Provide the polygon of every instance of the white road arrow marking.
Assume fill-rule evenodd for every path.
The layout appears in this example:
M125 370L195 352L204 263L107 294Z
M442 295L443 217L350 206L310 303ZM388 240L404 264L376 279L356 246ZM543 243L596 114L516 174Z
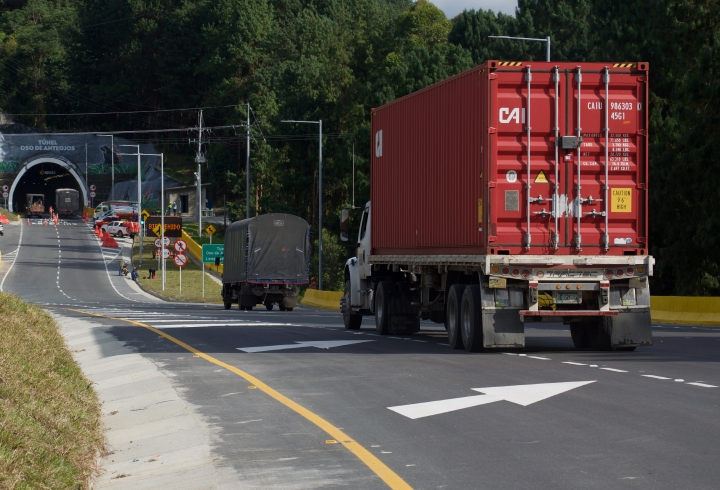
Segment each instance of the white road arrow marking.
M480 395L391 407L387 408L411 419L416 419L486 404L504 400L521 405L526 406L576 388L595 382L596 381L585 381L581 382L565 382L483 388L474 388L473 390L486 394Z
M326 349L348 345L356 344L366 342L370 342L373 340L335 340L331 341L308 341L298 342L293 344L266 346L239 348L236 349L248 353L253 353L270 351L302 348L311 347Z

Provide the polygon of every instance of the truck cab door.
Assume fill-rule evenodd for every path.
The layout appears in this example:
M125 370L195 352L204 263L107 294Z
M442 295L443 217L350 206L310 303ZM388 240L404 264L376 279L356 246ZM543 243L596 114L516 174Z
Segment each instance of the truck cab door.
M368 263L370 252L370 205L368 202L362 216L360 228L358 236L358 244L357 255L359 267L359 271L360 279L365 279L371 275L371 267Z

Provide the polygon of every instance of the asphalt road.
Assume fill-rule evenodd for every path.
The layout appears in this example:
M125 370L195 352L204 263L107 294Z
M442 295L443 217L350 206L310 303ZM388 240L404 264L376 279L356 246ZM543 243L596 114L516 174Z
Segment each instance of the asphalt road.
M574 351L568 330L560 324L527 328L527 347L524 351L470 354L449 349L443 329L424 321L421 333L408 337L377 336L372 318L366 318L360 332L345 331L339 313L300 307L292 312L222 310L222 306L148 303L105 267L113 252L103 253L85 225L79 221L58 227L23 226L22 245L3 288L59 313L104 323L111 335L133 347L158 366L218 430L214 453L241 476L241 488L400 488L403 482L413 488L491 489L538 488L717 489L720 470L720 328L654 326L655 345L632 352ZM540 384L534 389L482 389ZM418 406L414 404L455 399L461 400Z

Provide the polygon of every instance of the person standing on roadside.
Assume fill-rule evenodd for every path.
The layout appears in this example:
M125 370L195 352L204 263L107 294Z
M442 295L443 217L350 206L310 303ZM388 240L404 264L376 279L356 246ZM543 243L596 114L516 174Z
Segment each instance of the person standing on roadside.
M177 203L175 202L173 202L172 207L173 212L173 216L177 216Z
M137 267L134 267L131 273L131 279L136 282L139 276L139 273L137 269Z

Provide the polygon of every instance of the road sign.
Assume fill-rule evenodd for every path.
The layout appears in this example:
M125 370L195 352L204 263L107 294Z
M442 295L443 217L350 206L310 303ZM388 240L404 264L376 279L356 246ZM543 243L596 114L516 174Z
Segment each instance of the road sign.
M187 249L187 245L185 241L181 240L176 240L174 244L174 248L176 252L181 253L182 253Z
M4 185L3 184L2 189L4 192L9 190L9 186L8 185Z
M164 217L165 231L164 235L168 237L178 238L182 237L182 217ZM151 216L145 220L149 230L157 236L161 236L161 216Z
M2 196L3 198L7 198L9 195L9 193L7 192L3 192Z
M218 257L220 258L220 263L223 264L224 262L224 244L202 244L202 255L203 263L215 263L215 258Z
M267 346L236 348L238 350L249 353L253 353L270 351L302 348L313 347L323 349L329 349L329 348L368 342L373 340L334 340L332 341L298 341L294 344L277 345Z
M96 185L92 184L94 185L90 185L89 187L90 191L95 191L96 189Z
M142 220L144 221L148 221L146 220L150 217L150 213L146 210L143 210L143 211L141 214Z
M161 238L156 238L154 242L156 248L161 248ZM170 240L168 237L164 237L164 245L166 246L170 244Z
M90 193L90 197L92 198L96 197L96 192L92 191Z
M472 389L485 394L483 395L472 396L391 407L389 409L409 418L416 419L500 401L506 401L521 405L526 406L579 387L596 382L594 381L582 381L578 382L566 382L524 385L481 388Z
M183 254L179 254L181 253L175 255L174 260L175 265L182 267L186 265L187 261L187 257Z
M170 250L168 248L164 248L163 247L162 252L163 259L165 259L169 258L170 254Z
M205 230L209 235L213 235L216 231L215 227L211 224L207 226Z

